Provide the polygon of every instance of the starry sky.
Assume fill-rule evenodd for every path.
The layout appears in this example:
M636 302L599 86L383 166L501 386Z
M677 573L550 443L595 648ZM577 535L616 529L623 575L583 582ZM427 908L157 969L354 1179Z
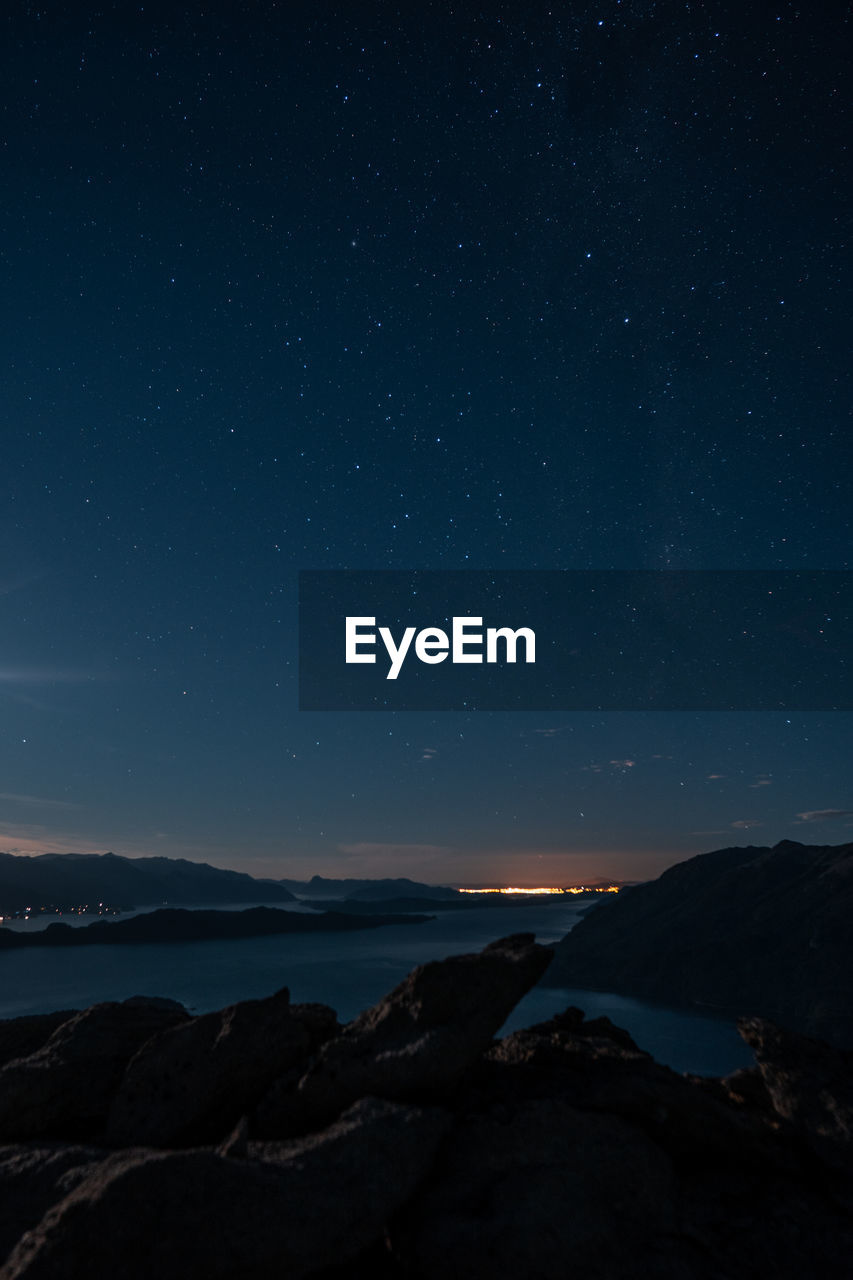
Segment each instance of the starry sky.
M830 844L851 838L849 713L310 713L297 710L297 571L307 569L850 569L851 453L844 231L849 218L849 23L843 6L654 3L394 5L386 3L77 4L10 4L2 17L3 498L0 525L0 849L179 855L265 875L400 875L451 883L566 883L596 876L640 879L702 849L791 838Z

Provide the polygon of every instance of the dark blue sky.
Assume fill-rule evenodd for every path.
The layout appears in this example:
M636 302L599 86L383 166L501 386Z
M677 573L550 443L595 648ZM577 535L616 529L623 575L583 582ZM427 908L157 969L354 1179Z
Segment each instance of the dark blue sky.
M13 5L3 18L4 501L0 513L0 847L179 854L267 874L409 874L435 880L638 878L699 849L790 837L835 843L851 821L849 714L317 714L297 712L296 575L300 568L850 568L849 306L842 247L849 189L849 32L843 7L639 4L442 6L216 3L200 6Z

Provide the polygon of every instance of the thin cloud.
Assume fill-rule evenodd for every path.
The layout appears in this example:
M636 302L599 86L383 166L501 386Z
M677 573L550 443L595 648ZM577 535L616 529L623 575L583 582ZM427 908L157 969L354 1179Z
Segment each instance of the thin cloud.
M101 672L97 672L77 669L53 667L1 667L0 672L0 683L15 685L35 685L65 683L74 684L108 680L114 678Z
M0 579L0 595L7 595L27 587L49 576L46 570L35 570L18 576Z
M820 809L822 810L807 811L799 813L796 816L800 822L805 823L833 821L838 821L850 818L853 818L853 810L843 809Z
M43 827L31 824L1 824L0 829L0 851L10 854L29 856L36 856L46 853L102 853L113 846L100 842L96 844L90 840L71 834L55 834Z
M33 795L17 793L5 793L0 793L0 801L4 801L27 806L67 810L76 810L83 807L78 804Z
M71 830L52 830L45 825L2 822L0 826L0 851L10 854L36 856L47 853L103 854L108 851L129 858L152 857L151 836L134 840L116 839L114 834L98 838ZM168 849L168 856L196 862L205 862L231 869L235 868L234 852L230 847L219 854L214 846L188 844L175 842ZM161 856L164 851L161 845L155 851Z
M452 846L440 846L425 844L415 844L371 842L357 842L349 844L339 844L337 848L339 852L356 857L386 857L415 859L422 858L443 857L453 852Z
M738 829L748 829L762 826L764 824L758 820L750 819L743 820L737 820L731 823L731 827Z
M624 772L635 767L638 761L628 758L622 759L612 759L608 761L608 765L611 770L616 770ZM581 770L601 774L605 769L605 765L598 763L580 766Z

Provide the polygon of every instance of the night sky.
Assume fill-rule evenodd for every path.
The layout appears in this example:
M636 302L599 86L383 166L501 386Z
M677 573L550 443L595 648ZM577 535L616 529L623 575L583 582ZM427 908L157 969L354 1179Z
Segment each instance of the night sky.
M832 844L852 837L849 713L313 713L297 711L297 574L300 569L850 569L849 307L844 278L850 29L841 6L658 3L418 5L338 4L7 5L3 28L3 500L0 509L0 849L178 855L266 875L408 875L437 882L562 884L594 876L639 879L702 849L791 838Z

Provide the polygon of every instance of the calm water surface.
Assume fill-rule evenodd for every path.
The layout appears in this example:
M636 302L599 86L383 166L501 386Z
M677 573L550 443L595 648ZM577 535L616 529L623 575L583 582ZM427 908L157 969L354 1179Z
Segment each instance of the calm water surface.
M445 913L424 924L395 926L344 933L335 932L195 943L94 945L77 948L30 948L0 953L0 1018L85 1006L99 1001L120 1000L137 993L175 998L193 1012L205 1012L243 999L264 997L287 985L295 1002L317 1001L331 1005L345 1022L383 996L419 962L477 950L496 938L517 932L534 932L541 943L553 942L564 936L578 920L582 907L562 904L466 910ZM719 1076L753 1060L730 1022L657 1006L615 995L563 988L535 988L514 1010L504 1029L513 1030L546 1019L570 1005L581 1007L590 1018L604 1014L630 1032L640 1047L676 1070Z

